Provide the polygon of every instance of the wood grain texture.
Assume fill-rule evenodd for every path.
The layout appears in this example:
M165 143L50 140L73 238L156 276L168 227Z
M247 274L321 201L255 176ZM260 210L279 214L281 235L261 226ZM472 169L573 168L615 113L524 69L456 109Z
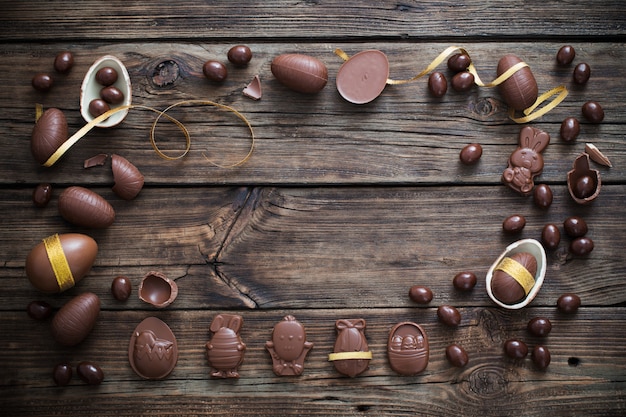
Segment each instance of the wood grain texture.
M577 2L412 1L404 2L271 1L259 2L79 2L34 0L3 5L0 22L0 72L3 76L0 103L0 273L4 291L0 297L0 403L3 415L194 416L415 416L620 416L626 413L626 302L624 248L626 241L626 158L624 69L626 10L621 1ZM534 181L549 184L555 196L551 208L542 210L501 183L501 174L517 144L520 126L511 121L497 89L477 88L435 99L428 95L426 77L405 85L387 85L381 96L367 105L352 105L339 96L334 80L343 61L332 52L339 47L350 56L367 49L381 49L389 58L391 79L410 79L451 44L467 48L484 82L494 79L499 57L514 52L530 65L541 92L562 84L570 94L557 108L530 124L551 134L543 173ZM129 68L134 104L161 109L183 100L209 100L236 108L249 119L257 139L252 157L238 168L216 168L206 158L226 164L240 160L250 148L250 133L240 119L213 107L180 106L169 113L188 128L193 142L188 156L174 162L160 159L149 144L150 127L158 113L134 109L118 128L92 130L52 168L38 167L29 150L36 103L63 110L73 133L84 125L78 105L82 77L97 57L115 54ZM508 244L523 237L539 239L543 225L557 223L563 235L559 248L548 253L547 277L537 298L525 309L514 311L497 308L485 291L485 272ZM66 293L48 296L31 287L23 268L29 250L50 234L83 232L98 241L99 253L89 275ZM131 370L126 352L133 328L147 316L158 316L171 327L179 342L179 363L164 381L144 381ZM31 300L46 300L56 311L74 296L88 291L100 296L102 309L93 332L76 348L57 346L50 334L50 320L34 321L24 311ZM205 353L211 320L221 312L240 314L245 321L240 335L248 347L238 380L212 380ZM265 344L275 324L291 313L303 324L313 345L301 377L275 377ZM430 361L424 373L410 377L396 375L387 363L386 346L390 328L403 320L422 324L430 341ZM367 371L354 379L341 376L327 360L335 341L335 320L364 317L372 360ZM75 227L61 218L57 206L61 191L75 185L87 187L108 200L117 212L114 224L102 230ZM321 59L329 69L329 84L317 95L290 92L270 74L273 57L294 51ZM614 163L612 168L597 166L604 184L598 200L581 207L567 194L566 175L587 141L596 145ZM138 198L128 202L114 195L110 163L84 170L82 161L99 153L117 153L136 165L146 179ZM160 271L177 282L180 296L167 308L159 311L137 298L139 282L149 271ZM64 360L75 366L86 359L102 366L106 378L100 387L85 386L75 375L67 387L54 386L52 367ZM229 47L243 43L251 47L254 59L243 69L227 64L229 75L223 84L210 83L202 74L202 64L211 58L225 62ZM542 372L527 358L517 361L504 357L502 344L511 337L550 348L553 362ZM562 225L569 215L586 219L595 248L587 258L572 257ZM175 155L185 140L173 125L161 121L156 130L159 147ZM571 116L581 119L581 134L573 144L559 140L560 121ZM453 342L468 350L471 362L460 370L449 365L444 349ZM126 302L115 301L109 288L117 275L129 276L134 291ZM581 107L588 99L600 102L606 113L603 123L592 125L582 118ZM438 305L457 306L462 318L459 328L447 328L437 320ZM46 208L35 208L30 195L39 182L52 183L54 197ZM483 156L476 166L459 164L459 151L471 141L483 145ZM575 315L557 311L556 299L565 292L578 293L583 305ZM453 289L452 278L460 271L476 272L479 284L468 294ZM76 65L68 75L56 74L51 63L61 50L73 51ZM545 339L529 335L527 321L540 315L552 321L552 331ZM436 297L424 307L409 300L408 289L415 284L430 286ZM520 235L504 235L501 222L511 214L523 214L528 223ZM39 71L51 72L56 85L45 95L31 88L31 77ZM554 55L563 44L572 44L578 53L572 66L557 67ZM593 71L585 87L572 84L573 66L586 61ZM263 99L254 102L241 92L256 74L262 79ZM449 79L453 76L443 63L439 68Z

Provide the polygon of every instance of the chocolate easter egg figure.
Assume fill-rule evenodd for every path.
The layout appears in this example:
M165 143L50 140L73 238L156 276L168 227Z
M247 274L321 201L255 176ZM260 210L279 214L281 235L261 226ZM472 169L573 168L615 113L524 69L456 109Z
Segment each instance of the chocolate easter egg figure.
M274 373L279 376L294 375L301 375L304 370L304 361L306 356L313 346L313 343L306 340L306 333L304 327L296 320L294 316L288 315L274 327L272 334L272 340L266 342L265 346L272 358Z
M177 341L172 331L166 323L155 317L148 317L141 322L135 329L132 334L128 349L129 362L135 373L145 379L157 380L167 377L172 371L177 363L178 355Z
M206 343L206 353L209 364L212 368L211 376L217 378L239 378L238 368L243 361L246 347L239 335L243 320L241 316L232 314L220 314L215 317L210 326L210 330L213 334L211 340Z
M366 321L363 319L341 319L336 321L337 338L334 347L334 352L329 355L329 360L332 361L337 371L350 377L354 377L364 372L368 368L372 355L368 346L364 331L366 327Z
M388 342L387 350L389 363L392 369L399 374L404 375L414 375L420 373L426 368L429 358L429 346L428 339L425 332L419 325L409 322L401 322L394 326L390 332Z
M538 175L543 171L544 161L541 152L548 146L550 139L549 134L537 128L526 126L521 129L519 136L519 146L510 156L508 162L508 166L504 171L502 177L502 181L512 189L523 195L529 195L533 192L534 184L534 177Z

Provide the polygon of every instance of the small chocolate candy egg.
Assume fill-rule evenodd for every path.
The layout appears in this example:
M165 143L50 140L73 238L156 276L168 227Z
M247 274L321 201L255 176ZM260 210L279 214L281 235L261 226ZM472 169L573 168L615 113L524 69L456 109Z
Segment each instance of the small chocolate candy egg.
M482 155L482 146L477 143L470 143L463 148L460 153L459 157L461 162L466 165L472 165L477 163L480 159Z
M120 89L112 85L101 89L100 94L101 98L108 104L121 104L125 99L124 94Z
M144 177L136 167L126 159L118 155L114 154L111 157L113 177L115 183L112 189L113 192L121 198L125 200L132 200L137 196L143 187L144 183Z
M129 278L124 276L118 276L112 281L111 288L111 292L115 299L120 301L124 301L128 299L132 291L131 283Z
M88 361L84 361L79 363L77 367L77 374L82 381L89 385L97 385L101 384L104 379L104 374L101 368L97 364Z
M585 220L579 217L575 216L571 216L566 219L563 223L564 229L568 236L575 238L584 236L588 232L588 228L587 224Z
M57 54L54 61L54 67L57 72L64 74L70 71L74 64L74 59L73 54L69 51L62 51Z
M52 78L49 74L43 73L39 73L34 75L31 81L32 87L38 91L45 92L51 89L54 83Z
M457 290L462 291L471 291L475 286L477 282L477 276L472 272L458 272L453 279L453 285Z
M552 325L549 319L544 317L534 317L528 322L527 326L527 330L532 334L539 337L544 337L548 335L552 329Z
M43 320L51 316L53 312L52 306L48 303L40 300L36 300L29 303L27 307L27 314L32 318L36 320Z
M97 71L95 75L95 79L100 85L104 86L108 86L112 85L117 81L118 77L118 72L114 67L106 66L101 68Z
M591 70L589 65L585 63L579 63L575 68L573 72L573 81L577 84L581 85L587 83L590 77Z
M594 247L594 243L592 239L584 236L576 238L570 242L569 250L574 256L582 257L586 256L593 251Z
M53 338L60 344L66 346L75 346L84 340L89 334L95 326L100 310L100 299L96 294L88 292L79 295L73 298L62 307L55 315L52 321L51 328Z
M59 212L63 218L74 225L91 228L107 228L115 221L115 212L112 206L102 197L98 194L86 188L77 186L72 186L63 191L60 195L58 201L58 208Z
M110 110L110 108L109 104L105 101L102 99L98 98L91 101L90 100L88 111L89 109L89 112L94 118L99 116L105 113Z
M561 125L560 130L560 136L563 141L568 142L572 142L576 139L579 134L580 130L580 124L578 120L574 117L571 117L564 119Z
M214 60L209 60L204 63L203 68L203 73L207 79L216 82L220 82L224 81L227 77L228 73L226 66L222 63L218 61Z
M491 289L494 297L503 303L508 305L517 303L527 295L527 291L534 285L534 279L537 272L537 260L532 254L525 252L519 252L505 258L495 270L491 282ZM519 265L529 273L521 277L514 277L509 274L509 268L504 267L508 264L513 265L512 270L519 271ZM531 282L526 282L526 275ZM523 283L527 288L522 285Z
M57 293L62 292L72 287L88 273L95 260L98 249L97 243L89 236L81 234L69 233L70 234L53 235L46 238L31 250L26 259L25 266L25 272L32 285L39 290L46 293ZM57 270L56 275L51 263L55 264Z
M244 45L236 45L229 49L227 56L228 60L232 63L237 66L245 66L250 62L252 58L252 54L251 50L248 46Z
M521 215L516 214L508 217L503 221L502 226L504 232L510 234L515 234L521 232L525 226L526 222L525 218Z
M499 86L499 90L504 100L509 107L518 110L523 110L530 107L537 100L538 94L538 86L533 74L529 67L524 67L516 72ZM497 66L497 75L499 76L515 65L523 61L515 55L510 54L501 58Z
M428 81L428 88L432 96L439 98L444 96L447 91L447 81L444 74L440 72L434 72L429 75Z
M42 183L37 185L35 189L33 190L32 199L35 206L41 208L45 207L49 202L52 196L52 188L50 184Z
M547 347L539 345L534 347L532 354L532 360L535 365L540 369L546 369L549 365L551 360L551 356L550 352Z
M66 118L64 114L61 110L54 108L49 108L43 113L34 126L31 137L31 152L35 160L40 164L44 164L50 157L68 138L68 126Z
M463 347L457 344L452 344L447 347L445 352L447 360L454 366L457 367L462 367L466 366L469 360L468 354Z
M556 56L556 60L559 65L564 66L568 65L572 63L575 57L576 53L573 47L569 45L566 45L561 47L558 51Z
M553 250L557 248L560 242L561 237L560 232L556 224L547 224L542 228L541 240L544 247L548 250Z
M66 363L58 363L53 370L53 380L57 386L64 386L68 385L71 379L72 375L72 368L70 364Z
M437 310L437 315L440 321L444 324L451 327L456 327L460 325L461 321L461 315L459 311L455 307L448 305L440 305Z
M433 292L428 287L417 285L415 285L410 288L409 292L409 296L411 300L419 304L427 304L431 302L433 298Z
M465 92L470 90L474 85L475 80L474 75L469 72L465 71L464 72L460 72L454 75L451 81L452 88L458 92Z
M553 194L551 189L549 185L545 184L540 184L534 188L533 195L533 200L536 206L544 209L548 208L552 204L553 198Z
M457 53L451 56L450 56L447 62L447 65L450 70L456 73L464 71L467 69L471 61L470 57L464 53Z
M513 359L522 359L526 357L528 353L528 349L527 345L523 341L515 339L510 339L504 342L504 348L505 354L509 357Z
M316 93L322 90L325 86L328 80L328 71L325 64L318 59L310 56L299 54L284 54L276 57L271 64L271 72L280 83L297 92L304 93Z
M568 314L572 314L577 311L581 304L581 300L579 296L575 294L571 293L567 293L560 296L557 301L557 306L558 310L564 313Z
M592 123L599 123L603 121L604 117L604 111L602 107L598 102L594 101L588 101L582 105L582 113L585 118Z

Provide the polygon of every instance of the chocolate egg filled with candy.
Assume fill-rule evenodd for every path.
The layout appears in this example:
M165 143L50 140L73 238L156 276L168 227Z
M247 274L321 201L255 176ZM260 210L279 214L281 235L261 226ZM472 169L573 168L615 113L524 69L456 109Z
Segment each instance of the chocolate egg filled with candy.
M537 83L532 72L528 66L520 69L499 85L499 90L504 100L509 107L518 110L523 110L528 108L534 104L538 96L538 88ZM512 54L503 56L498 63L497 70L497 75L500 76L516 64L523 62L520 58Z

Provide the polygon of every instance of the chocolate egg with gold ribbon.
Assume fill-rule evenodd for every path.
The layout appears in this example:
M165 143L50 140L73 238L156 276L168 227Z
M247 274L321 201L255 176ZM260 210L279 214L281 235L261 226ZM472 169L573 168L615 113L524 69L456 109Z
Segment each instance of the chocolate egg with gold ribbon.
M71 233L67 234L57 234L47 237L30 251L25 261L25 272L32 285L37 289L45 293L60 293L72 287L89 272L97 256L98 246L94 239L84 234Z
M534 104L538 96L538 86L533 74L528 66L524 66L512 74L512 75L499 85L499 90L504 100L510 108L517 110L523 110L528 108ZM520 58L512 54L508 54L501 58L497 66L497 75L500 76L514 66L523 62Z

